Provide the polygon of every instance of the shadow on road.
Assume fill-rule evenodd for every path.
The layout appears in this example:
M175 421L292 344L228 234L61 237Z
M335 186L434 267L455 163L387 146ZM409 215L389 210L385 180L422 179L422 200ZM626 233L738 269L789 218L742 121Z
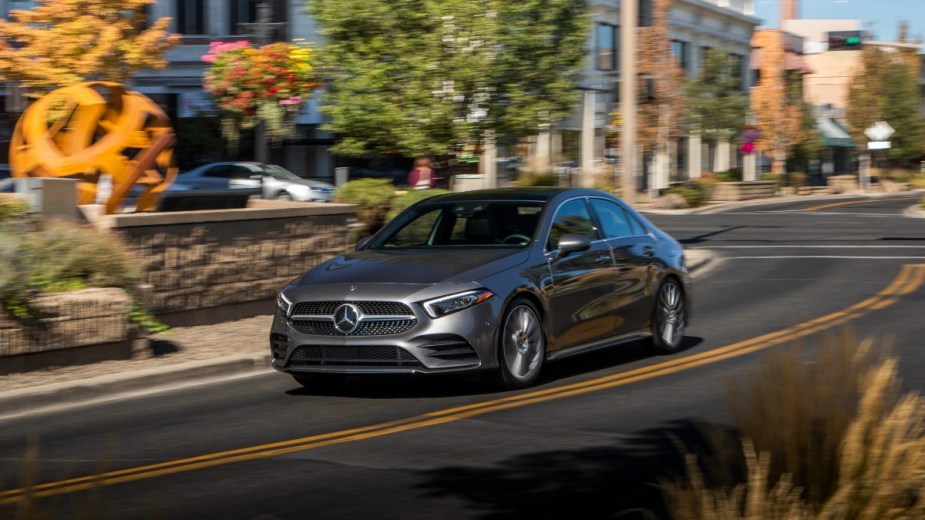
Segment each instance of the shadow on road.
M468 502L467 509L482 511L481 519L518 518L609 518L650 520L667 518L659 482L681 478L686 474L684 458L686 453L696 453L700 460L721 459L734 465L726 475L706 474L707 483L725 485L741 481L745 474L740 451L732 433L726 429L694 419L682 419L661 427L614 440L614 445L572 450L550 451L512 457L493 467L451 466L422 472L420 488L429 497L462 499Z
M471 395L484 395L491 394L508 395L508 392L499 392L477 376L423 375L364 375L319 378L316 383L308 387L299 387L289 390L285 393L292 396L329 396L377 399L435 398ZM601 372L649 358L654 363L671 357L650 354L636 342L611 347L547 364L535 388L547 385L551 386L570 378L588 379L603 376ZM704 338L687 336L683 339L678 355L702 343Z

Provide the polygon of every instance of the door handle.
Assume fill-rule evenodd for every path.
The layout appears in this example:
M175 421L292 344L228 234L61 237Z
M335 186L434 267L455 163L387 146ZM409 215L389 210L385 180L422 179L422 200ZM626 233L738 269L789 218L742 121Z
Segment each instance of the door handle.
M599 255L595 260L596 263L601 264L610 263L612 260L610 256L608 255Z

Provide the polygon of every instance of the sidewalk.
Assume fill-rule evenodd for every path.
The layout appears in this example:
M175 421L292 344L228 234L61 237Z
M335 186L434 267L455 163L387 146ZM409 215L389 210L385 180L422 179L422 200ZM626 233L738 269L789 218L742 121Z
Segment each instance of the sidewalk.
M163 386L195 383L204 380L271 370L267 337L273 315L262 315L246 319L206 326L180 327L152 336L150 348L139 357L127 360L115 360L77 366L60 367L0 376L0 417L8 416L46 408L121 396ZM700 249L690 249L684 253L692 274L701 271L713 258L712 252Z

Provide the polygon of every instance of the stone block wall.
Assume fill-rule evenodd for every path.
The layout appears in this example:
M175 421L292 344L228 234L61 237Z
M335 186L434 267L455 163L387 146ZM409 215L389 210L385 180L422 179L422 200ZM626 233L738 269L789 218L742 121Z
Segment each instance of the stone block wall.
M36 297L31 303L37 315L37 322L29 327L0 313L0 358L37 354L64 349L103 344L124 342L130 340L133 333L129 320L132 299L125 291L115 288L93 288L74 292L46 294Z
M127 214L100 217L98 224L118 235L142 266L144 283L149 287L144 296L146 308L158 315L272 299L288 283L311 267L350 248L347 225L354 215L354 206L342 204L263 203L249 209Z
M742 181L738 182L718 182L712 188L710 195L710 199L714 201L740 201L772 197L775 195L777 187L775 182L771 181Z

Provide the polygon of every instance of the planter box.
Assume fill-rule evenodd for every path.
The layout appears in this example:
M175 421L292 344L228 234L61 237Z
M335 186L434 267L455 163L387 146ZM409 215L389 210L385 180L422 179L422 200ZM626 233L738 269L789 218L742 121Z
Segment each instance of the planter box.
M855 192L859 190L858 179L856 175L835 175L827 178L827 184L829 187L831 193L836 193Z
M71 292L40 295L31 302L40 317L34 323L26 324L0 315L0 375L50 366L86 363L107 359L126 359L132 357L136 328L129 321L131 298L125 291L115 288L97 288Z
M715 184L712 188L710 195L710 200L723 202L730 201L740 201L774 197L777 189L776 183L772 181L739 181L737 182L720 182Z

